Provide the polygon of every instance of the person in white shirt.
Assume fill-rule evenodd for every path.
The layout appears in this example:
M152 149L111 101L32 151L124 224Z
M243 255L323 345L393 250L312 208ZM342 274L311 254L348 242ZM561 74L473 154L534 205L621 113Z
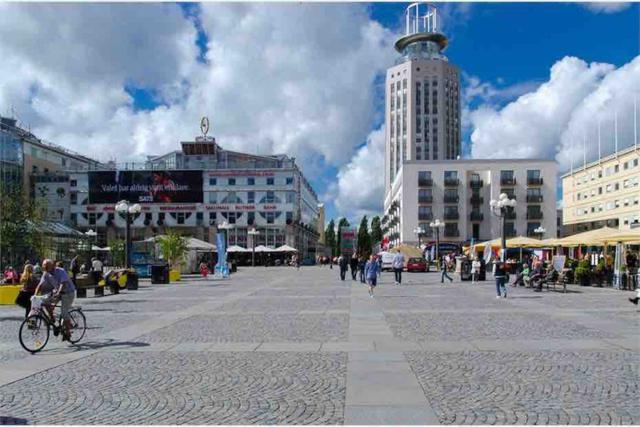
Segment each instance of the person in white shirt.
M481 265L479 258L476 256L472 262L471 275L472 273L472 284L474 284L478 279L480 271Z
M396 285L400 285L402 281L402 271L404 267L404 255L400 252L399 252L395 254L392 262L392 266L394 271L395 277L395 283Z
M93 258L92 261L92 271L91 271L94 281L96 285L99 283L102 278L103 267L103 263L97 258Z

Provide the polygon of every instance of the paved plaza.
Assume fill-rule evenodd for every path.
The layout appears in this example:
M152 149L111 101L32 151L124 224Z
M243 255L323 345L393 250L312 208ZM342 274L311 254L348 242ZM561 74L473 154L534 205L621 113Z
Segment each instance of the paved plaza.
M494 282L440 284L438 273L405 274L403 286L393 286L393 274L384 272L374 299L360 282L339 281L338 270L319 267L283 268L243 268L226 281L192 279L169 285L142 283L140 289L113 296L76 300L87 316L89 331L80 346L72 347L52 337L44 352L32 356L20 348L17 337L23 311L16 307L0 307L0 423L71 424L640 424L640 369L639 310L628 302L629 292L572 286L567 294L510 287L508 299L496 299Z

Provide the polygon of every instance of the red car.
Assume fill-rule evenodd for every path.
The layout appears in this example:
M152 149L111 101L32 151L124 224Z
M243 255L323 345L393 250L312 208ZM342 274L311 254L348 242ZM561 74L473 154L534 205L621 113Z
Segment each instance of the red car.
M425 259L423 258L410 258L407 262L407 267L406 265L407 272L426 272L427 270L427 263Z

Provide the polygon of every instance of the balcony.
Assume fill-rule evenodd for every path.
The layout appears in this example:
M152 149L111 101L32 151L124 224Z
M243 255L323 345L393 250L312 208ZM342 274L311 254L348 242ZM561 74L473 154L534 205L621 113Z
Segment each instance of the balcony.
M433 214L431 213L419 213L418 216L418 220L421 221L431 221L433 218Z
M458 220L459 218L459 212L445 212L444 215L444 219L447 220Z
M483 187L483 180L471 180L470 183L470 187L473 189L477 189Z
M471 204L475 205L479 205L483 204L484 200L483 197L475 195L472 195L470 199Z
M473 221L483 221L484 218L483 213L479 212L471 212L470 215L470 220Z
M421 187L432 187L433 185L433 180L430 178L425 178L421 179L418 179L418 186Z
M531 211L526 213L528 219L538 220L543 218L543 212L541 211Z
M418 199L418 203L432 203L433 201L433 197L431 196L424 196L420 197L419 195Z
M543 201L543 196L541 195L527 195L526 199L527 203L542 203Z
M507 211L505 214L505 219L510 220L515 220L516 218L516 212L514 211Z
M501 189L501 193L503 193L507 194L508 198L516 200L517 199L516 194L509 191L505 191L504 189Z
M459 196L457 195L445 195L444 198L444 203L458 203L459 201Z
M539 186L543 185L543 179L540 177L534 178L536 177L531 177L527 178L527 185L530 186Z
M444 186L447 187L454 187L459 185L459 179L457 178L445 178L444 181Z
M459 237L460 235L459 230L457 229L449 229L445 228L444 232L444 236L447 237Z
M512 178L501 178L500 180L500 184L503 186L515 186L516 184L516 178L514 177L510 177Z

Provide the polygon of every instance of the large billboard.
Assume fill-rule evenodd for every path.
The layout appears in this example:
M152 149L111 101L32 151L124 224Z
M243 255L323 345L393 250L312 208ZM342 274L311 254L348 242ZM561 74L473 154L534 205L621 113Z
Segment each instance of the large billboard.
M121 200L126 200L132 203L203 203L203 180L201 171L165 171L103 171L89 172L89 204L107 204L116 203Z

